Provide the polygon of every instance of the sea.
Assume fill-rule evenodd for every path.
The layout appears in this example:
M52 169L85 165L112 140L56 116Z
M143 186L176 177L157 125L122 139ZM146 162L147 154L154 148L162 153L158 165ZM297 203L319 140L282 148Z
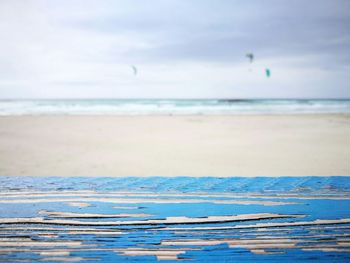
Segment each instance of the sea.
M0 116L23 115L219 115L242 114L313 114L336 113L350 113L350 99L34 99L8 100L0 100Z

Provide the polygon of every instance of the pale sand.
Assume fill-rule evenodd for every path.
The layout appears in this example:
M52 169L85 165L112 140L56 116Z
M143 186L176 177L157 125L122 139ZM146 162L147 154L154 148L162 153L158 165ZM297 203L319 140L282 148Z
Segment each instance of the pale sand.
M252 116L74 116L40 116L0 117L0 175L91 176L270 176L293 175L299 176L312 175L350 175L350 115L256 115Z

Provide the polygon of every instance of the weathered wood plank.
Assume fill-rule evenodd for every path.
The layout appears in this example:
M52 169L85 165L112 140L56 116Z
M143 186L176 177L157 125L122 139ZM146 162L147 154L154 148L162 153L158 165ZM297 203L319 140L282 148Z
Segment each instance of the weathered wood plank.
M287 218L297 218L304 217L301 215L289 215L266 213L260 213L258 214L249 214L226 216L212 216L201 218L179 217L168 217L164 219L154 219L134 221L89 221L67 220L47 220L43 218L38 217L34 218L0 218L0 224L37 224L60 225L77 225L85 226L83 225L96 226L118 226L125 225L123 226L144 225L153 225L162 224L166 225L183 224L202 224L215 223L236 222L256 220L270 219Z

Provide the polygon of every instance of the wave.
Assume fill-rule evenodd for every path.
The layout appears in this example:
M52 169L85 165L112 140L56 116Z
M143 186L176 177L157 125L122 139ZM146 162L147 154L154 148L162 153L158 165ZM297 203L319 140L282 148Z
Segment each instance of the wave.
M65 100L0 100L0 115L4 116L13 115L100 115L108 114L113 115L192 115L200 114L207 115L236 114L257 114L261 113L268 114L295 114L318 113L350 113L350 100L344 99L313 100L309 99L267 99L261 100L255 99L251 100L243 99L188 99L184 100L174 99L88 99L75 99Z

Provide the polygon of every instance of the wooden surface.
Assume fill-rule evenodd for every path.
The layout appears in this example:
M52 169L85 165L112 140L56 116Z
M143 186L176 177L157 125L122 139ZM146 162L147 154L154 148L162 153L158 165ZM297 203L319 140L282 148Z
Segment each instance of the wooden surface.
M0 177L0 262L7 262L134 262L146 262L190 260L190 262L275 262L279 261L292 262L347 262L350 258L350 177L231 178L193 178L189 177L169 178L71 178L49 177L42 178L20 177Z

